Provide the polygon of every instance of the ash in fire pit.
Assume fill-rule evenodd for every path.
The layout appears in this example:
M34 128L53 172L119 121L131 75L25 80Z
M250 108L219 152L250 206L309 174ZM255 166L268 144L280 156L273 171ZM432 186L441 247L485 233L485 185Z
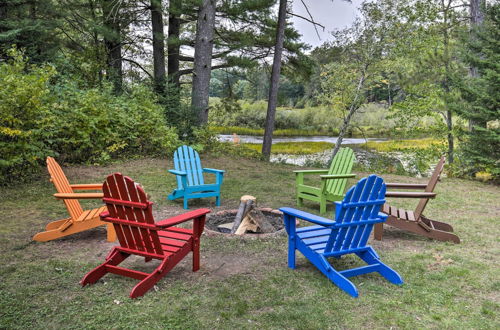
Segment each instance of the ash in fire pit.
M241 198L241 203L238 210L234 210L220 211L214 214L208 216L206 224L207 229L216 233L243 235L247 233L250 234L275 234L283 231L284 225L281 211L265 208L256 208L255 197L246 195Z

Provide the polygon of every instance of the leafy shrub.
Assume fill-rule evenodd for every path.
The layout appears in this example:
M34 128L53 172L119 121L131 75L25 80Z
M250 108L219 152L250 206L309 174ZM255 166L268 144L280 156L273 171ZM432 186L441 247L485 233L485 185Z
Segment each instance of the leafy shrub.
M7 62L0 64L0 160L0 182L11 180L16 180L19 176L32 174L42 159L51 153L43 142L44 129L41 124L49 113L49 109L44 99L49 92L48 83L56 71L50 66L28 66L21 53L13 49L8 52L11 59Z
M161 108L157 103L153 92L140 85L134 87L129 95L114 96L110 86L105 86L101 89L95 89L81 90L70 84L65 84L61 86L56 86L51 96L51 116L46 121L47 137L52 143L50 147L64 160L70 162L103 162L119 155L131 155L138 154L155 156L164 153L169 153L180 143L174 130L167 127Z
M49 66L28 66L21 53L13 49L10 54L11 60L0 65L0 152L2 156L0 162L0 184L28 177L38 171L43 164L45 157L53 155L64 161L73 163L88 162L101 163L117 157L126 156L147 155L152 156L170 154L180 143L176 131L168 127L154 93L145 87L138 85L133 87L130 93L119 96L113 95L110 86L105 85L100 89L80 89L75 83L60 79L56 85L50 85L50 80L56 74L55 69Z

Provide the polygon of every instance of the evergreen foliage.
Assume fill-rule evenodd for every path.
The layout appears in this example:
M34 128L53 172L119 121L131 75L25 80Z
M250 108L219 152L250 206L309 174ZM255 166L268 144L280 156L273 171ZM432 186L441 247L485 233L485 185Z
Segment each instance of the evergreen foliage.
M479 76L475 77L471 76L461 79L456 79L461 95L461 101L453 106L462 117L472 121L472 129L466 133L466 139L461 147L464 154L463 162L466 166L465 170L472 174L482 171L491 173L496 179L500 179L500 112L499 108L500 96L500 4L496 3L487 7L485 21L477 30L473 31L466 48L465 59L466 63L478 69Z
M59 23L59 18L56 13L54 0L0 0L0 58L6 58L8 49L14 44L21 48L26 49L26 55L30 57L31 61L35 63L41 63L53 59L60 45L60 41L58 33L56 29Z

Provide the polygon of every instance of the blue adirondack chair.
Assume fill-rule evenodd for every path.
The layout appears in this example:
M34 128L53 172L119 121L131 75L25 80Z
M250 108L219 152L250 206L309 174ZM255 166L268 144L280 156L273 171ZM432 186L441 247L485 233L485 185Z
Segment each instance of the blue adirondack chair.
M184 145L178 148L174 154L174 170L170 170L168 171L176 176L178 186L168 197L169 200L174 200L178 198L184 198L183 203L184 209L188 209L188 200L191 199L209 197L216 197L216 206L220 206L220 190L223 180L223 176L225 171L216 169L206 168L202 168L198 152L192 148ZM216 175L216 182L213 184L205 184L203 173L212 173Z
M345 198L340 202L336 202L336 215L335 220L328 219L288 207L280 208L284 215L285 227L289 236L288 245L288 267L295 269L295 251L298 250L325 275L335 284L353 297L358 297L358 292L354 284L346 278L372 272L377 272L392 283L400 285L404 282L398 273L383 263L375 251L367 242L374 224L384 222L388 216L378 212L385 202L384 198L386 189L383 179L375 175L371 175L362 179L346 193ZM368 264L362 267L339 271L332 267L328 260L329 256L339 258L340 256L353 253ZM315 224L311 226L296 228L296 217Z

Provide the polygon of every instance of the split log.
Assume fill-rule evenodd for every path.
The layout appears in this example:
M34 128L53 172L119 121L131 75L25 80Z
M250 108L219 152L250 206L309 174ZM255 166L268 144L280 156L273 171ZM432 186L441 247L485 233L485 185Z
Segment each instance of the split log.
M233 226L231 230L231 234L234 234L240 226L241 222L245 218L247 214L251 209L256 199L255 197L248 195L243 195L240 200L240 204Z
M274 226L272 226L262 213L261 211L254 208L253 207L243 220L238 228L235 233L237 235L244 235L247 231L251 231L257 233L267 233L274 232L275 230Z
M255 223L256 223L262 233L267 233L274 232L275 230L274 226L267 220L261 211L257 209L254 209L249 212L248 217Z
M237 235L242 235L246 233L248 231L257 232L259 228L257 224L252 220L252 218L247 215L243 220L238 228L235 233Z

